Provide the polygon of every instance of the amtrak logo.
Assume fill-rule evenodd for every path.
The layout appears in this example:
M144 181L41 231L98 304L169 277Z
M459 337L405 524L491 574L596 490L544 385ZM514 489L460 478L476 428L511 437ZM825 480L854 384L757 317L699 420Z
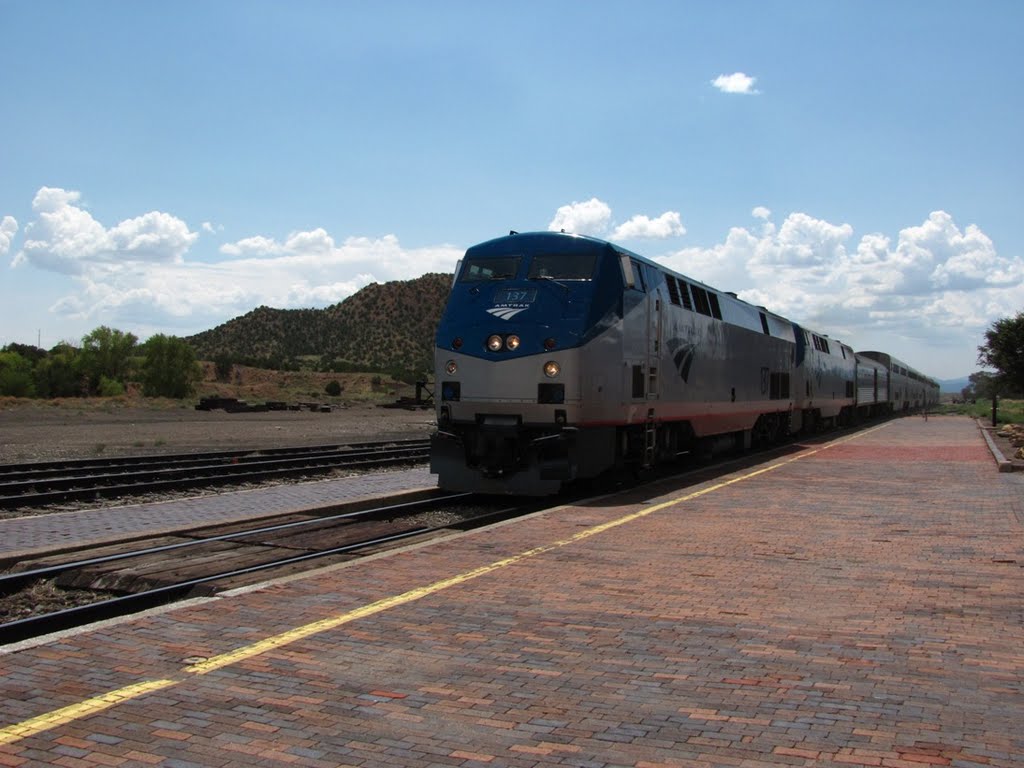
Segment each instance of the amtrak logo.
M496 307L486 310L491 315L499 319L508 320L517 314L523 311L527 307Z
M673 361L679 373L682 380L687 384L691 366L694 360L695 346L679 338L673 338L666 342L670 353L673 353Z

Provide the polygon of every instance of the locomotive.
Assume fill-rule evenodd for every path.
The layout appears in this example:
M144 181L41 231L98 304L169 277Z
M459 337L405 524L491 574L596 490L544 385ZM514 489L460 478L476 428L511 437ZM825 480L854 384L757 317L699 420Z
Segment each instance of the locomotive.
M616 468L649 468L689 452L703 455L776 443L789 435L852 422L862 418L918 409L938 403L939 384L884 352L855 352L850 346L665 267L607 241L564 232L512 233L469 248L457 266L451 291L437 331L435 349L437 430L431 437L431 467L441 489L537 496L555 493L571 481L593 478Z

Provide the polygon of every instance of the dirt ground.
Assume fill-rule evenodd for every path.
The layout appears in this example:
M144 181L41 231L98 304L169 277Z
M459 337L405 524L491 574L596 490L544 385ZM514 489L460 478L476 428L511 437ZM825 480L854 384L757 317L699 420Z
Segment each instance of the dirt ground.
M200 452L204 451L315 445L428 436L435 426L434 410L383 408L373 404L354 404L325 413L305 411L275 411L233 414L222 411L196 411L192 404L159 407L97 401L57 405L41 401L11 401L0 403L0 464L63 458L83 458Z

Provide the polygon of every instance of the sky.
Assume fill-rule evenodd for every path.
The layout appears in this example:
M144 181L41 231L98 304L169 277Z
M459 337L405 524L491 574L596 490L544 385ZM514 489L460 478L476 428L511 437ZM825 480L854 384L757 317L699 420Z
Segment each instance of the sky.
M277 308L329 307L369 284L452 271L467 246L515 231L559 229L601 237L860 349L886 351L934 378L956 378L978 370L977 349L991 323L1024 310L1024 45L1024 2L719 2L460 2L261 2L0 0L0 344L76 342L101 324L137 335L191 335L264 305Z

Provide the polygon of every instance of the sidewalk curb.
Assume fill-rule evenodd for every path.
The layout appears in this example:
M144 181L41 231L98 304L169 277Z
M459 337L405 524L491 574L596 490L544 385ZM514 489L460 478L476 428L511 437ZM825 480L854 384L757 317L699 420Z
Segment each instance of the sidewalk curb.
M977 424L996 462L999 472L1012 472L1014 469L1012 462L1007 459L992 439L990 435L990 428L986 427L979 418Z

